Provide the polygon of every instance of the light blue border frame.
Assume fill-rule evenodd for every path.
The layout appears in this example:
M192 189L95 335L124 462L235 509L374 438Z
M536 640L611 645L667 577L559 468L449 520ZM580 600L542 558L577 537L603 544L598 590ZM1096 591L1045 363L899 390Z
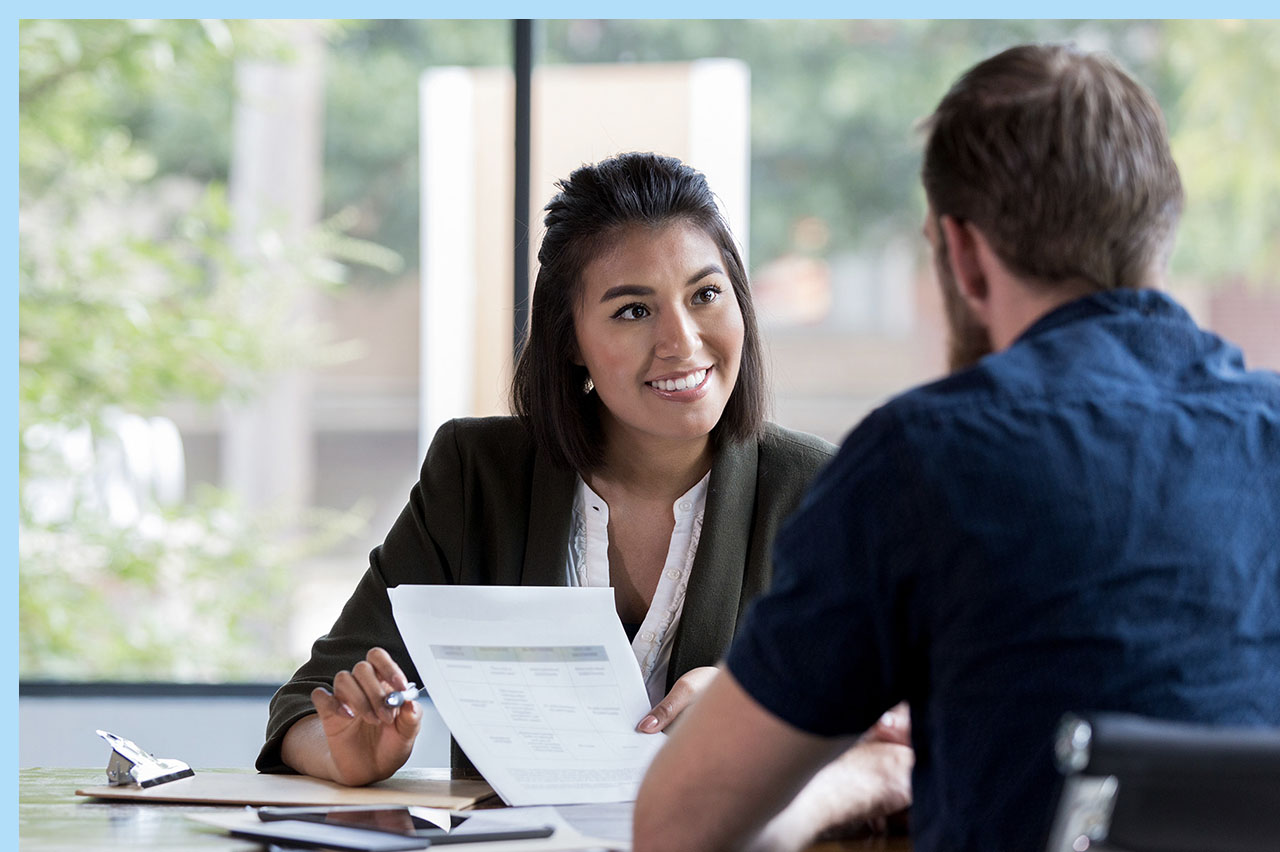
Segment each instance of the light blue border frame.
M1036 6L1000 0L961 4L936 0L907 0L903 2L836 3L826 0L723 2L678 2L674 0L653 0L630 7L630 14L611 8L616 18L772 18L776 19L831 18L997 18L1050 17L1056 12L1072 19L1179 18L1215 18L1275 16L1275 7L1248 0L1213 6L1191 0L1116 3L1097 0ZM368 18L432 17L445 18L598 18L601 4L584 0L547 0L535 3L520 3L509 0L481 0L466 5L439 3L377 3L355 9L349 3L276 3L267 5L231 2L182 8L185 17L280 17L345 18L355 11ZM10 731L16 731L18 690L17 518L17 301L16 270L18 250L16 229L8 239L9 270L14 274L12 296L0 309L11 355L4 373L5 414L13 429L2 457L10 486L4 493L2 505L15 526L10 527L8 599L10 650L5 659L11 699L0 703L0 721L7 721ZM144 2L115 4L109 9L87 2L45 4L19 3L8 29L8 49L16 66L17 20L27 17L168 17L178 10L170 3ZM5 194L17 208L16 144L18 95L16 73L11 79L11 99L5 143L13 159L3 184ZM11 771L0 780L0 797L9 802L15 836L17 823L17 772ZM10 738L10 767L16 769L17 753Z
M966 3L916 0L840 3L833 0L800 0L790 3L768 0L680 2L676 0L652 0L609 9L607 17L621 19L681 19L704 18L747 19L898 19L1051 18L1092 19L1276 17L1275 7L1256 0L1241 0L1212 6L1200 0L1106 2L1102 0L1034 5L1010 0L982 0ZM470 4L381 2L363 6L336 2L255 4L244 2L220 2L180 8L153 0L112 4L107 8L88 2L32 3L18 2L16 18L172 17L179 11L182 17L267 18L439 18L444 19L601 18L602 4L585 0L543 0L533 3L510 0L479 0Z

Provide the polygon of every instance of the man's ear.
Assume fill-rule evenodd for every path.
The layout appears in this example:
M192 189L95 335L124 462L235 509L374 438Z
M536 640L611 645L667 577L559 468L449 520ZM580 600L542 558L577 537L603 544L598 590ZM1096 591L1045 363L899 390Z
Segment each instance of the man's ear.
M958 220L948 215L939 217L939 225L945 241L947 256L959 293L972 308L979 311L988 298L988 281L984 255L980 249L981 235L971 222Z

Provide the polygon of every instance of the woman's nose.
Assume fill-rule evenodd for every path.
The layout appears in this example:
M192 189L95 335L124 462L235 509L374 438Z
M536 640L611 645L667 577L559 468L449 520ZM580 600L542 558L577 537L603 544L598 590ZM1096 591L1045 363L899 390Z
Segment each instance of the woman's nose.
M658 336L655 348L656 357L673 360L686 360L692 358L701 347L701 336L695 321L684 310L668 311L658 325Z

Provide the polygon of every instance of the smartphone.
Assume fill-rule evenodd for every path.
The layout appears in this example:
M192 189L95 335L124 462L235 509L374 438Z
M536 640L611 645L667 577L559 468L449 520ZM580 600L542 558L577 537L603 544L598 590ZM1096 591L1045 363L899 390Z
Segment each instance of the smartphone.
M229 829L232 836L248 838L259 842L294 848L305 847L329 850L348 850L352 852L397 852L427 848L433 843L429 838L409 836L324 823L318 820L281 818L261 821L256 824L242 823Z
M295 820L388 833L429 841L432 846L477 842L549 837L554 833L554 827L545 825L533 827L506 829L465 834L452 834L412 815L405 806L337 806L321 808L303 807L263 807L258 810L259 819L263 821Z

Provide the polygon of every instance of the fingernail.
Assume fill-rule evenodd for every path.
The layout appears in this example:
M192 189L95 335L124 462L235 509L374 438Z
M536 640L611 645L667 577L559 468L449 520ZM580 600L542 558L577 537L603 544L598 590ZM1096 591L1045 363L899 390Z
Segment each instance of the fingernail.
M897 723L896 717L890 712L886 712L879 720L881 724L887 727L895 727Z
M638 730L651 733L657 731L659 726L659 721L655 715L648 715L638 724Z
M350 718L355 718L354 710L344 703L341 705L341 709L344 714Z

